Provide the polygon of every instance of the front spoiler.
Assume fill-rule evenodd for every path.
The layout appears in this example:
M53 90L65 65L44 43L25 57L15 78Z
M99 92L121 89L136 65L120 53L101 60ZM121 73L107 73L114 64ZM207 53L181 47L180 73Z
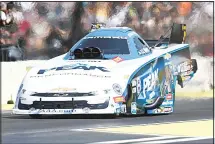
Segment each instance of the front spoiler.
M74 114L115 114L116 112L116 110L108 108L106 109L95 109L91 110L87 109L73 109L75 110L71 109L43 109L27 110L13 109L12 114L19 115L34 115L38 114L45 115L60 115L71 114L69 115Z

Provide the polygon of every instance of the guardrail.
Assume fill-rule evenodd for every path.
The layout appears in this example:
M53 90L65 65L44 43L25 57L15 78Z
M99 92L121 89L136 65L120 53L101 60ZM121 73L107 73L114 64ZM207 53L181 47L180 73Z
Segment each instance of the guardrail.
M1 75L2 73L1 80L2 83L1 88L2 91L1 96L2 100L2 104L7 104L7 101L11 99L15 102L18 89L21 83L23 78L25 75L27 71L28 67L35 66L42 64L42 63L46 61L38 60L34 61L33 59L33 61L29 61L9 62L1 62L1 69L2 67ZM194 97L199 93L200 93L211 90L210 85L213 84L213 71L212 58L208 58L196 57L194 58L197 59L198 65L198 70L195 76L184 88L179 88L181 87L177 85L176 92L179 96L183 95L187 96L188 94L186 93L191 93ZM202 95L198 96L201 97L201 96Z

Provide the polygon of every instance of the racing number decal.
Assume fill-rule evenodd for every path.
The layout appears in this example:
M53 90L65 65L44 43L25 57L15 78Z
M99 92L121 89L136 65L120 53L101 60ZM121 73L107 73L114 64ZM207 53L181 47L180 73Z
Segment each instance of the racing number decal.
M137 78L136 82L137 80L137 87L136 85L137 89L137 94L139 95L141 92L141 82L140 78Z

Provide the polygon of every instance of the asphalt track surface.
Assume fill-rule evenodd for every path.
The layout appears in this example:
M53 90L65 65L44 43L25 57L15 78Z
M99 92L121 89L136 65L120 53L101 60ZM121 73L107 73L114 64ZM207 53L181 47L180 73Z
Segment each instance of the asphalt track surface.
M145 124L149 125L153 123L162 123L166 122L170 123L174 123L177 121L187 121L192 120L196 121L200 120L205 119L213 120L213 101L212 97L207 99L200 99L196 100L186 99L176 99L175 112L170 115L150 116L146 116L126 117L124 116L116 118L103 117L95 116L91 117L85 116L57 116L48 117L41 119L31 119L27 116L22 116L12 115L4 110L2 113L2 143L5 144L18 143L23 144L28 143L57 143L61 144L66 143L74 144L85 143L92 143L105 142L109 144L116 143L136 143L140 144L147 143L173 143L177 144L182 143L202 143L206 144L213 143L212 135L210 138L205 138L201 139L201 137L193 138L193 136L184 136L177 137L170 135L163 135L139 134L135 134L128 132L121 133L111 132L103 132L96 130L100 127L108 128L113 127L121 127L129 125L134 125L136 126ZM192 134L192 130L187 130L191 132ZM140 128L137 130L141 131ZM176 129L175 131L180 131Z

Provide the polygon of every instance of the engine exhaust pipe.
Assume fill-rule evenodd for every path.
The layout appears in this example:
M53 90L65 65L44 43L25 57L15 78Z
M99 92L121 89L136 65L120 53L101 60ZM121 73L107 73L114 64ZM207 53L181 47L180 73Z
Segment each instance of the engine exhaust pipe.
M81 49L75 49L73 52L74 57L75 55L75 59L79 59L83 57L83 50Z

